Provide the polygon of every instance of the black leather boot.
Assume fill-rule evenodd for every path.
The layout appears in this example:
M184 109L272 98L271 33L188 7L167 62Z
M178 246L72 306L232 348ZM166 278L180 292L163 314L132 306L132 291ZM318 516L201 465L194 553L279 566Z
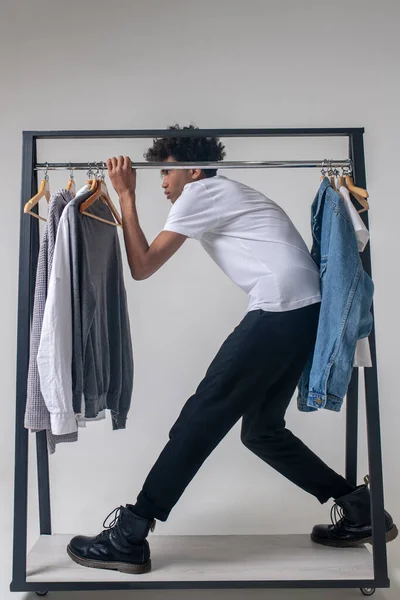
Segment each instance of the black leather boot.
M73 561L83 566L105 569L117 570L125 573L138 574L147 572L151 570L150 549L146 538L150 530L154 531L156 521L145 519L135 514L131 509L131 504L125 507L121 506L110 513L103 523L104 530L95 537L77 536L72 538L67 548L68 554ZM107 519L115 513L110 525L106 525Z
M352 547L361 545L367 543L372 543L372 533L370 509L370 496L368 485L366 484L357 487L354 491L337 499L331 511L331 517L332 525L318 525L314 526L311 536L312 541L323 545L337 547ZM385 510L386 530L386 541L389 542L395 539L398 534L397 528L393 521L392 517Z

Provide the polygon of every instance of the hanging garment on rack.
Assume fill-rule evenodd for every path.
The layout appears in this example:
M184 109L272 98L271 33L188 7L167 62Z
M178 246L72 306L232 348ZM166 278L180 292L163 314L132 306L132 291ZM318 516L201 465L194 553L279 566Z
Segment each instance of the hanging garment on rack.
M266 196L242 183L219 175L186 184L182 193L170 210L164 230L173 231L198 240L209 255L233 282L248 294L249 300L246 312L261 309L265 311L278 312L297 309L321 301L319 273L303 239L284 210Z
M370 236L369 232L367 228L362 220L360 215L356 209L350 197L349 190L345 186L341 186L339 191L342 196L343 200L349 216L353 225L356 236L357 244L359 252L363 252L369 240Z
M82 428L86 428L86 422L94 422L104 420L106 417L106 410L101 410L96 417L91 418L85 417L84 413L76 414L77 424L78 422L78 427ZM76 201L81 200L79 201L84 201L88 196L87 192L89 192L92 185L86 184L78 190L75 194ZM70 335L72 338L72 330L64 333L67 335ZM71 366L72 364L72 355L71 357ZM71 308L72 310L72 303Z
M307 412L323 408L335 411L340 410L350 382L357 342L361 338L367 337L372 329L372 318L371 309L374 286L372 281L363 268L360 257L355 232L342 198L331 186L328 179L324 177L312 207L312 223L313 245L311 254L320 270L322 298L316 343L313 353L309 357L298 386L298 409Z
M54 435L51 430L50 415L40 389L40 381L37 363L37 355L39 346L46 300L48 292L51 276L57 232L64 207L74 198L68 190L60 189L53 194L50 201L47 221L39 251L38 261L35 284L35 289L30 344L30 352L27 385L27 399L24 424L26 428L34 432L46 430L47 434L47 442L49 453L54 454L57 444L63 442L72 442L78 440L76 432L59 435ZM84 421L78 425L85 426Z
M77 434L55 435L51 432L50 415L41 392L39 374L36 360L39 346L48 288L52 269L54 250L59 222L65 207L73 198L70 192L66 190L59 190L51 197L47 220L39 252L35 284L34 303L31 330L29 363L27 383L27 399L24 424L26 428L34 432L46 429L48 449L51 454L55 453L56 444L62 442L72 442L77 440Z
M342 196L346 208L354 228L359 252L363 252L369 240L370 235L368 230L351 200L349 191L345 186L341 186L339 190ZM355 357L353 367L372 367L372 361L368 336L363 338L359 339L357 343Z
M124 428L131 400L133 381L133 360L126 292L124 286L122 260L118 236L116 228L79 213L79 205L89 197L89 192L72 200L60 221L53 268L52 289L47 300L38 357L38 363L42 392L51 415L53 431L75 431L77 427L77 415L84 413L88 419L93 419L105 408L111 409L113 429ZM112 219L109 208L101 202L97 202L88 210L95 215L108 220ZM72 336L65 335L72 330Z

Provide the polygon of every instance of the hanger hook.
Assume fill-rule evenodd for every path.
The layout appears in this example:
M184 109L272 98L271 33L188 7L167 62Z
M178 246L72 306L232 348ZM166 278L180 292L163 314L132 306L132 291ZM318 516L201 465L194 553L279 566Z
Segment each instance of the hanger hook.
M49 179L48 173L49 167L48 163L46 161L46 167L44 177L44 178L47 182Z
M93 173L92 169L91 164L92 163L88 162L88 168L87 175L88 179L91 179Z
M349 160L347 165L342 168L343 172L343 175L346 176L351 175L352 172L351 161Z
M72 163L70 161L70 179L73 180L74 180L74 175L72 167Z
M326 174L325 163L328 161L325 159L324 158L322 164L321 173L324 177Z

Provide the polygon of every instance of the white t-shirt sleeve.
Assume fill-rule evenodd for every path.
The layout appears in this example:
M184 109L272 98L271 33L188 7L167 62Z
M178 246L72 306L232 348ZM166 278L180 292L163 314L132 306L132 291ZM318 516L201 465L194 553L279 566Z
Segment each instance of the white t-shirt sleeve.
M200 239L203 234L217 228L219 223L219 216L215 205L215 201L205 185L200 181L186 185L181 195L172 206L163 230L169 231L173 231L194 239Z
M71 371L72 355L72 310L69 247L69 224L63 213L58 227L48 291L37 358L37 363L40 380L40 386L44 401L50 414L51 430L53 434L58 435L76 432L78 428L77 421L73 408L72 397L72 375Z

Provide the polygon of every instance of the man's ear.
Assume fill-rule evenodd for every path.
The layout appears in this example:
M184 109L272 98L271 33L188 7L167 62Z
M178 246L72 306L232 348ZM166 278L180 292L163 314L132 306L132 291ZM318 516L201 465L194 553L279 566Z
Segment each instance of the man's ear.
M198 180L202 178L202 169L193 169L192 172L192 176L193 180L197 181Z

